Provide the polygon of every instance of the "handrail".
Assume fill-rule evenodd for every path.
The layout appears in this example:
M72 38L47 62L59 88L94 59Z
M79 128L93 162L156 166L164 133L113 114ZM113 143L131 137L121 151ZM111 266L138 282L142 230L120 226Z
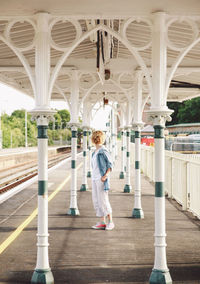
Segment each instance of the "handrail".
M200 146L200 143L195 143L189 142L191 143L185 142L173 142L170 146L170 151L172 151L173 145L178 144L196 144Z

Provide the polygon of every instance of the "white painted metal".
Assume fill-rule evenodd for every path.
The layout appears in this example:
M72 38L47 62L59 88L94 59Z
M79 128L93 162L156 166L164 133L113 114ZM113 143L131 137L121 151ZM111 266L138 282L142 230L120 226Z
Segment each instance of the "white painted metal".
M155 135L155 235L154 233L155 240L155 244L154 242L155 249L154 268L151 275L150 282L154 274L170 273L168 271L166 256L166 236L165 203L165 197L163 193L164 183L165 170L164 168L165 164L164 147L164 132L165 120L170 113L166 105L166 100L164 96L165 92L166 68L167 64L166 59L167 59L166 55L167 49L166 50L165 31L165 21L166 16L165 13L159 12L154 14L152 34L152 89L153 93L151 95L151 108L149 112L150 116L153 120Z
M78 113L79 103L79 86L78 75L77 71L73 71L72 74L71 95L70 99L71 103L71 116L69 126L70 124L72 132L71 145L71 162L76 164L71 168L71 186L70 205L69 214L75 215L75 214L79 215L78 207L77 202L77 172L76 165L77 155L77 128L79 125L78 121L78 117L79 111ZM75 132L76 133L76 137L73 137L73 132Z
M200 187L200 180L199 176L200 166L200 157L193 155L182 154L174 152L169 151L165 151L165 158L166 162L165 171L166 182L165 183L165 191L169 197L174 199L182 206L182 210L188 210L192 212L196 216L200 219L200 206L199 208L200 197L198 188ZM153 171L146 171L146 167L152 167L153 162L154 158L154 148L152 147L142 145L142 157L149 157L149 163L146 165L146 158L142 158L141 168L146 176L148 172L148 177L153 181Z
M83 135L83 153L86 154L86 155L83 156L83 165L82 180L82 184L86 186L87 189L87 156L86 152L87 154L87 136ZM83 127L83 132L87 132L88 128L87 127Z
M129 154L128 156L126 155L126 176L125 181L126 185L127 185L131 188L130 174L130 129L129 127L125 127L126 131L125 135L126 137L126 153L128 152ZM127 136L127 132L128 134L129 136Z
M76 168L72 168L71 171L71 187L70 204L70 209L77 209L78 211L77 198L77 170ZM73 138L72 136L71 143L71 160L76 162L77 160L77 138ZM73 125L71 128L72 131L77 131L77 127Z
M77 71L73 71L72 75L71 86L71 98L70 96L71 104L71 109L70 116L71 114L70 123L78 123L78 117L79 97L79 84L78 75Z
M35 104L37 109L42 109L42 110L51 108L49 106L50 99L48 96L49 83L50 67L50 55L49 34L49 30L48 23L49 15L46 13L39 13L37 16L37 30L36 41L35 64L35 69L36 87L36 91Z
M124 128L121 128L121 173L125 174L124 173L125 161L125 154L124 156L125 148L125 139L126 131L124 131Z
M91 139L92 135L92 131L93 130L89 129L88 134L88 174L87 172L88 177L91 177L91 172L92 170L91 165L92 153L92 149L91 151L92 147L92 144Z
M115 162L115 114L114 109L111 109L111 146L112 144L111 149L112 149L111 151L111 155L113 163Z
M49 247L48 238L49 234L48 233L48 193L43 194L45 195L38 195L38 221L37 244L37 260L36 269L49 269L49 268L48 245ZM38 181L48 182L48 139L38 139ZM47 126L48 124L48 119L43 116L42 116L37 120L37 124L40 125Z
M135 135L135 153L134 158L136 164L137 162L139 166L139 170L135 168L135 180L134 199L134 208L137 209L142 209L141 204L141 173L140 169L141 157L141 151L140 147L141 141L140 134L141 136L141 128L143 127L142 116L144 105L142 99L142 87L143 75L142 73L139 69L136 74L136 88L135 90L136 94L135 94L133 110L134 111L132 124L133 128L139 136Z
M135 169L135 181L134 198L134 208L141 209L141 178L140 167L139 169ZM135 161L136 161L140 163L140 142L141 144L140 138L135 138Z

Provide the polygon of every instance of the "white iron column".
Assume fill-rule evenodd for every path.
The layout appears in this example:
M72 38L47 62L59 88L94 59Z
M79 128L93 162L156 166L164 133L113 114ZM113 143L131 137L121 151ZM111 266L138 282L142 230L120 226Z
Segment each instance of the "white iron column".
M71 142L71 188L70 203L70 207L67 213L69 215L75 216L80 214L78 209L77 200L77 171L76 167L77 153L77 127L79 126L78 119L78 112L79 106L78 108L79 98L79 87L78 74L75 70L72 74L71 89L71 93L70 102L71 100L70 111L71 117L69 125L71 126L72 135Z
M126 143L127 145L126 140L127 140L126 136L126 132L124 128L123 143L123 153L124 167L124 174L126 174L127 163L127 159L126 154L127 148Z
M38 135L38 218L37 241L37 264L31 280L31 284L40 283L53 284L54 282L53 276L49 266L48 247L49 246L48 241L48 139L47 135L48 121L48 117L51 117L54 112L50 110L48 92L48 86L50 70L50 56L49 33L49 28L48 23L49 15L45 13L41 13L37 15L37 30L35 52L35 73L36 85L35 108L32 112L33 117L37 119Z
M141 180L140 163L141 151L140 147L141 143L141 127L139 126L138 125L135 131L135 180L134 199L134 207L132 215L132 217L142 219L140 218L144 218L144 215L141 204Z
M87 189L87 128L85 127L83 127L83 163L82 184L80 190L81 191L86 191Z
M131 189L130 178L130 129L128 126L126 129L126 163L127 161L126 166L126 183L124 188L124 192L126 193L130 193Z
M69 215L75 216L76 215L80 215L78 208L77 201L77 171L76 167L77 153L77 127L76 125L72 125L71 128L72 133L71 144L71 188L70 203L70 207L67 213Z
M164 185L165 169L164 140L164 134L165 120L171 112L166 105L166 100L164 96L165 92L166 72L166 33L166 24L165 13L158 12L154 14L154 18L152 38L152 85L153 91L151 95L151 107L149 114L153 121L154 126L155 150L155 236L155 254L154 267L150 277L150 284L161 284L159 283L169 284L173 283L167 266L166 253L166 236L165 203Z
M48 140L47 133L48 123L45 118L41 117L41 118L37 120L38 136L38 232L37 234L38 240L37 244L38 248L37 262L36 269L37 273L41 270L49 270L48 249L48 192L47 190L48 186L48 171L47 173L48 165Z
M115 110L111 109L111 142L112 148L111 153L113 164L115 161L115 140L114 125L114 111Z
M114 118L114 143L115 157L115 161L117 158L118 154L117 139L117 117L115 113Z
M90 179L91 175L91 169L92 171L91 166L91 158L92 154L91 147L91 135L92 133L90 129L88 132L88 167L89 169L87 173L87 177L89 177Z
M121 171L119 177L120 179L124 179L124 173L125 161L124 157L125 158L124 154L125 148L124 137L125 133L123 128L121 128Z
M132 215L132 217L142 219L140 218L144 218L144 215L141 204L141 175L140 166L141 146L140 148L141 142L141 129L143 125L142 120L143 107L142 100L142 88L143 76L141 70L138 70L136 74L137 80L135 88L136 94L135 93L134 104L134 121L132 125L134 130L135 130L135 179L134 200L134 207Z

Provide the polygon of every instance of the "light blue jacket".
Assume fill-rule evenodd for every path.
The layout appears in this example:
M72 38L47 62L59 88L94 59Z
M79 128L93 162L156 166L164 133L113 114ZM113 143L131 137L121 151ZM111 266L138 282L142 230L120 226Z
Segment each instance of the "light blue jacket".
M112 171L112 161L109 153L107 149L103 146L104 147L100 148L97 154L97 162L101 176L104 176L106 172L110 167ZM108 177L104 183L104 190L109 190L110 188L109 178ZM93 156L95 152L93 152L92 154L92 158Z

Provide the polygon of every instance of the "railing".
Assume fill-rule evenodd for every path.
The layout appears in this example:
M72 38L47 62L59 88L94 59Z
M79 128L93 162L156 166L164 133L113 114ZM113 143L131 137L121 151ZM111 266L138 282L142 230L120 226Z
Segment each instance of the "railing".
M169 151L165 151L165 190L169 197L175 199L178 203L182 205L182 209L191 211L195 215L200 219L200 155L182 154L174 152ZM141 169L146 176L152 181L154 181L154 148L149 146L142 146L141 155Z

